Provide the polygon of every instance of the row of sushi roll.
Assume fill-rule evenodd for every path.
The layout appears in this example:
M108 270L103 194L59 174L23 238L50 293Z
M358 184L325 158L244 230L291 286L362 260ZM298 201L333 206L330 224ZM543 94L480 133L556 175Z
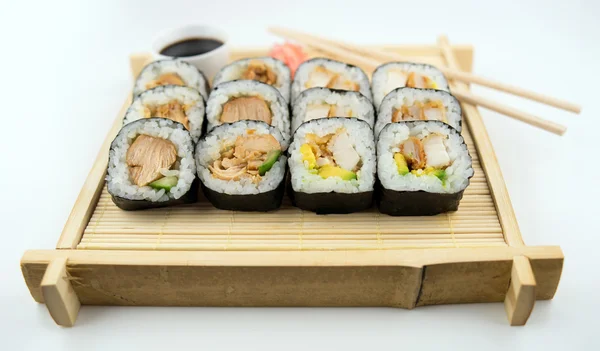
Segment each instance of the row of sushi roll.
M355 212L370 208L375 200L381 212L391 215L430 215L456 210L473 172L472 161L461 133L462 114L460 104L450 93L446 78L434 66L401 62L388 63L376 68L370 85L367 75L358 67L325 58L310 59L300 64L294 75L282 61L269 57L240 59L225 67L214 77L212 91L205 76L193 66L181 60L160 60L148 64L137 77L133 90L133 101L124 117L124 125L110 146L107 180L108 190L116 206L127 211L196 202L200 187L208 200L219 209L243 211L270 211L280 208L286 189L295 207L322 214Z

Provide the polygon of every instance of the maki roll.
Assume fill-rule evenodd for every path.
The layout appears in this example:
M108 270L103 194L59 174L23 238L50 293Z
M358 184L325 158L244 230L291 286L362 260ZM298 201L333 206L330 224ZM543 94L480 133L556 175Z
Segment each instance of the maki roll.
M380 184L376 197L379 208L382 213L396 216L409 215L433 215L457 209L464 191L473 175L472 160L462 136L453 128L439 121L412 121L392 123L384 127L379 136L377 144L377 173Z
M215 207L223 210L246 211L268 211L280 208L285 188L286 157L282 155L285 150L282 135L278 129L260 121L244 121L220 125L211 130L196 146L196 153L197 169L204 194Z
M291 188L289 192L294 205L304 210L312 211L320 214L337 213L350 213L366 209L371 206L375 179L375 147L372 130L366 121L349 118L322 118L303 123L295 132L289 151L289 166L291 174Z
M176 59L166 59L152 62L145 66L136 79L133 89L133 98L145 91L163 85L171 85L186 86L197 90L202 96L206 100L210 91L210 87L206 78L202 72L188 62Z
M290 132L289 109L286 101L277 89L269 85L257 81L247 80L237 80L220 84L214 88L209 97L207 104L207 110L208 130L224 123L231 123L242 120L256 120L264 122L277 128L281 133L283 137L282 146L287 147L290 137Z
M213 80L213 85L216 86L224 82L235 80L255 80L272 86L279 90L279 91L286 101L289 101L290 97L291 74L288 66L283 62L271 57L257 57L255 58L247 58L238 60L231 63L220 70Z
M196 90L188 87L171 85L166 85L153 88L142 93L135 98L125 114L123 123L127 124L140 119L155 117L167 118L182 124L190 133L194 142L198 141L202 134L202 128L204 120L205 109L203 96Z
M163 118L150 118L134 121L124 126L115 138L110 147L107 179L107 187L114 203L123 210L135 210L162 207L185 203L192 203L197 200L198 184L196 177L196 169L193 154L193 142L190 134L182 124Z
M400 87L408 87L426 89L433 89L449 91L449 88L447 80L441 71L432 65L407 62L391 62L379 66L373 73L372 78L373 101L377 110L385 96L393 90Z
M438 120L448 124L454 128L460 133L462 128L462 113L460 105L457 99L448 92L440 90L411 88L406 87L402 88L398 88L386 95L381 104L379 109L377 121L375 127L376 137L379 133L387 124L395 122L417 120Z
M340 90L357 91L364 95L368 100L372 99L368 78L364 71L358 67L338 61L325 58L315 58L303 62L298 68L295 74L291 90L293 104L299 96L304 90L315 87L323 87Z
M315 119L327 117L354 117L366 121L372 128L375 118L373 105L365 96L358 92L352 91L335 90L319 87L304 90L297 99L293 107L292 120L292 132L296 130L303 122Z

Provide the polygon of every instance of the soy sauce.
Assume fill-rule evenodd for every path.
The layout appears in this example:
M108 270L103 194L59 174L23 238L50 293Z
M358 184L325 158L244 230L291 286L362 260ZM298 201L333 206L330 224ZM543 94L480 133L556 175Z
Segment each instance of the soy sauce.
M223 42L215 39L209 38L189 38L174 43L169 45L161 50L160 53L162 55L174 57L186 57L198 55L206 53L216 49L223 45Z

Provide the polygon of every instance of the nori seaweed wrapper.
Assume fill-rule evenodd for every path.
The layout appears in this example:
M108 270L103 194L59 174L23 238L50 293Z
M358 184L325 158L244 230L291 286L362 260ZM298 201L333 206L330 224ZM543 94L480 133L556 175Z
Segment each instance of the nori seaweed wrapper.
M418 63L407 61L395 61L393 62L388 62L384 63L377 67L375 69L372 74L372 77L376 75L378 71L386 69L388 66L392 67L400 64L401 65L405 64L416 67L423 67L432 69L439 72L445 80L445 86L436 89L441 90L451 93L450 87L448 83L448 78L435 66L430 64L424 63ZM379 82L371 82L373 83L377 84ZM372 86L372 90L374 90L374 86Z
M463 189L453 193L442 193L430 192L422 190L395 190L384 187L379 179L376 183L376 187L375 200L380 212L386 214L393 216L428 216L457 210L465 190L468 186L473 175L471 173L467 178L467 183ZM469 160L469 168L472 168L472 159L470 155L464 139L456 129L449 125L441 121L431 121L406 121L391 123L382 129L380 136L389 128L394 128L394 125L405 125L411 128L419 124L438 125L448 129L448 135L453 134L459 136L460 144Z
M411 90L416 90L421 91L422 94L431 93L443 95L447 96L446 98L454 101L455 105L452 105L457 108L456 113L460 117L457 122L455 127L449 123L441 121L429 120L430 121L445 123L449 125L460 133L461 133L463 126L463 114L461 105L457 98L451 94L449 90L448 91L440 89L419 88L405 87L400 87L394 89L387 94L381 102L380 107L381 108L386 100L393 97L404 90L410 91ZM378 112L383 115L382 111ZM393 123L392 121L388 123ZM401 124L403 121L400 121Z
M203 79L204 83L204 86L207 96L204 96L200 91L200 93L203 98L205 104L207 99L211 91L211 87L209 81L203 71L199 69L195 66L184 60L174 58L172 59L164 59L156 61L153 61L144 66L136 78L134 84L134 86L139 78L146 69L151 69L157 65L161 65L161 62L170 61L178 61L182 63L195 69L200 75ZM137 91L137 95L134 87L132 95L132 100L133 100L142 93L148 89L141 91ZM196 87L190 86L192 88L197 89Z
M345 214L362 211L371 207L373 202L373 191L361 192L352 194L331 192L325 193L307 193L294 191L291 184L287 190L292 201L293 205L303 210L314 212L318 214Z
M380 212L386 214L393 216L425 216L434 215L450 211L456 211L463 196L464 190L454 193L432 193L424 191L399 191L387 189L379 184L376 193L376 201Z
M146 209L166 207L184 204L197 203L199 186L199 180L196 178L192 183L188 192L178 199L171 199L167 201L158 202L154 202L146 200L132 200L117 196L111 195L113 201L116 206L123 210L129 211L142 210Z
M111 196L113 203L122 210L131 211L165 207L193 203L197 202L199 189L199 179L195 178L187 192L177 200L172 198L166 201L155 201L157 202L141 199L129 199L113 194L108 185L108 191ZM154 117L150 118L146 118L130 122L121 129L111 144L109 152L115 148L115 144L123 132L125 128L130 125L147 123L155 121L164 121L170 128L179 128L189 134L189 131L180 123L167 118ZM190 141L193 149L194 143L190 135ZM111 156L109 156L109 172L110 173ZM194 170L194 176L196 176L195 168Z
M250 135L271 135L278 141L280 146L284 146L284 139L279 129L262 121L248 120L241 120L233 123L224 123L216 126L207 133L198 143L195 148L195 155L199 179L201 184L202 192L212 205L218 209L236 211L250 211L265 212L278 209L281 205L285 190L285 183L287 175L286 162L281 159L285 154L285 149L283 149L273 165L278 163L282 166L278 170L276 176L280 175L281 179L274 178L272 183L275 188L271 190L257 193L235 194L228 194L224 192L231 187L227 182L216 181L217 183L212 182L214 172L208 168L214 161L212 155L205 150L215 148L215 143L222 143L226 140L233 142L241 136ZM259 128L266 128L268 132L256 134L252 133L246 134L249 129L255 130ZM212 136L224 136L219 140ZM238 131L232 132L236 127ZM268 174L274 171L270 169ZM257 82L257 84L265 84ZM218 147L222 148L222 144Z
M347 193L334 191L335 187L330 187L327 192L305 192L306 188L300 187L296 191L290 181L288 188L288 194L294 206L304 210L314 212L318 214L345 214L362 211L371 208L373 203L373 185L364 183L368 186L358 186L359 189L364 191L353 193ZM342 127L349 128L351 124L356 124L354 132L348 132L348 136L351 140L356 139L365 143L373 143L373 138L372 129L368 122L357 118L335 117L327 117L325 118L315 119L302 123L295 132L295 137L303 127L313 134L315 130L322 128L328 124L338 124L337 129ZM372 175L375 176L376 156L374 150L368 147L364 154L359 155L362 162L372 162ZM299 149L299 143L293 141L288 152L292 160L292 153L298 151L291 149L297 144ZM363 136L359 131L369 131ZM315 182L324 179L318 178Z
M300 74L305 68L307 66L318 64L325 65L325 68L328 69L327 64L342 65L344 66L344 70L355 70L360 77L360 87L358 91L372 103L373 98L368 77L364 70L360 67L346 62L340 61L325 57L316 57L303 61L297 69L293 76L291 87L291 93L290 104L292 107L300 95L306 88L301 89L294 94L295 87L303 86L305 82L301 81L302 74ZM366 86L362 87L362 83L366 83Z
M286 177L284 173L284 176L281 180L279 185L274 189L270 191L256 194L248 194L232 195L218 192L213 190L202 184L202 191L211 204L215 207L222 210L243 211L249 211L266 212L278 209L281 205L285 190L285 181Z
M325 97L325 95L334 94L338 94L344 96L353 96L363 104L369 111L363 111L359 114L364 115L358 118L368 123L372 129L376 119L375 110L371 100L358 91L353 91L320 87L314 87L305 90L295 99L294 103L290 105L290 111L292 130L292 135L299 126L308 121L304 121L304 115L300 115L300 112L306 112L306 110L310 104L306 103L304 106L304 110L302 110L299 104L303 102L309 96L317 92ZM346 117L336 117L339 118L348 118ZM295 109L297 113L294 114Z

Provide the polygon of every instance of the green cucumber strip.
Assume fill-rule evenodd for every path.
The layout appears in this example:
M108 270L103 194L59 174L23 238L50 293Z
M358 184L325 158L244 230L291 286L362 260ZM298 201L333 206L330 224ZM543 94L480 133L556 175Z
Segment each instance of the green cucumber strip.
M260 176L264 176L273 166L276 162L281 154L281 150L272 150L267 154L267 158L258 168Z
M178 181L178 177L176 176L168 176L161 178L149 184L149 186L155 189L164 189L168 191L173 187L177 185Z

